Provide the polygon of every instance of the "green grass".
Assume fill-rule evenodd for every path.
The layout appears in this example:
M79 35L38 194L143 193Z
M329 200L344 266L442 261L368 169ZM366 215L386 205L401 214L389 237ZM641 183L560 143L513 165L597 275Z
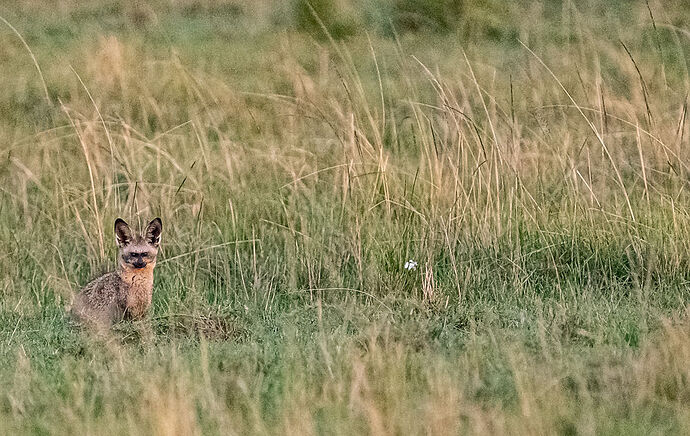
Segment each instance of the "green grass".
M53 8L35 0L24 0L0 7L0 15L20 33L30 50L5 22L0 24L0 382L0 434L687 434L690 430L690 334L687 310L690 299L690 234L688 94L690 90L689 12L682 2L539 2L518 6L493 2L362 1L357 0L254 2L212 0L61 2ZM151 316L145 323L119 325L108 338L93 337L65 317L72 297L86 281L114 264L113 220L119 216L139 225L161 215L164 227ZM402 268L409 258L420 264L414 272Z

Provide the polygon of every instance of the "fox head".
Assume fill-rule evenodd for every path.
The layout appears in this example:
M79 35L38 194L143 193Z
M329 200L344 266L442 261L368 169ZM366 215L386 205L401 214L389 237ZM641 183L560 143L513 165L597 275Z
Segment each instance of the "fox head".
M117 218L114 225L116 241L119 248L118 259L118 263L121 268L128 270L144 269L148 266L155 266L162 228L162 222L160 218L153 219L147 226L143 234L136 234L123 219Z

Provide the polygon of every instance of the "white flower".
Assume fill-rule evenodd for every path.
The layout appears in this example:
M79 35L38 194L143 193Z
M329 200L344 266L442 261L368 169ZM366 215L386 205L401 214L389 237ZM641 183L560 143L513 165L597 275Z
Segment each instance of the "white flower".
M404 269L409 270L409 271L416 270L418 263L415 261L411 259L404 264Z

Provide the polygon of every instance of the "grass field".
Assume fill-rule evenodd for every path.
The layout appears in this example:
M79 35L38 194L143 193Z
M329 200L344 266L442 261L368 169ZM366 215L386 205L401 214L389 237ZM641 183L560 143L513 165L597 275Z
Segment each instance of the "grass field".
M157 0L152 2L116 0L11 0L0 8L0 434L525 434L690 434L690 125L687 112L690 89L690 10L684 0L651 1L349 0ZM139 226L160 215L164 224L150 320L117 326L109 339L82 331L65 316L72 297L88 279L113 266L116 252L112 224L118 215ZM410 258L419 264L413 271L403 267ZM150 323L154 337L141 333Z

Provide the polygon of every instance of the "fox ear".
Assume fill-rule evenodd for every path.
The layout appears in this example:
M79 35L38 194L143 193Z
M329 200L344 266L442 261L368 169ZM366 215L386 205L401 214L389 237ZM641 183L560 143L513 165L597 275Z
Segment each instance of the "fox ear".
M129 226L125 221L118 217L115 222L114 227L117 245L120 247L123 247L129 244L132 240L132 232Z
M154 218L148 225L145 232L145 237L148 243L155 246L158 246L160 242L160 237L162 230L162 222L160 218Z

